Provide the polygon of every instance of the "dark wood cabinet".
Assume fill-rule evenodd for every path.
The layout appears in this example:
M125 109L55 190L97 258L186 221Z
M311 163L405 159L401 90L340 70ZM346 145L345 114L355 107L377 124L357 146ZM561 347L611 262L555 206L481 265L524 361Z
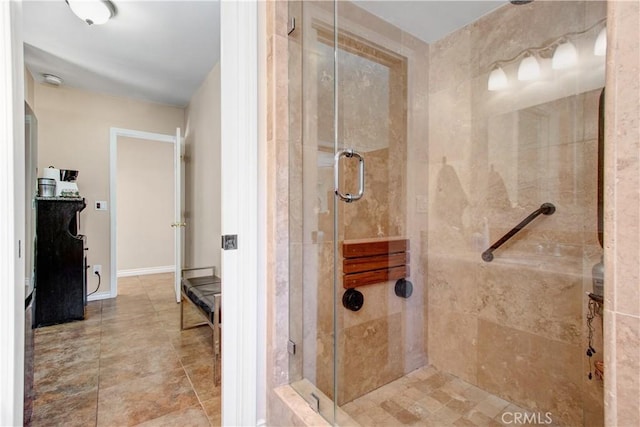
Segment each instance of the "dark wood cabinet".
M86 206L84 199L52 198L36 198L36 235L35 280L36 299L34 307L34 326L37 327L84 319L86 300L86 264L84 237L78 234L78 215Z

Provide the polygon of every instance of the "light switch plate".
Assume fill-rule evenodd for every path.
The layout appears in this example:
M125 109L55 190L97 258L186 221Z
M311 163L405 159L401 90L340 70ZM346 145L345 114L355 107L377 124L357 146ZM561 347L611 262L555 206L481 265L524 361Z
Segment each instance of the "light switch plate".
M96 201L95 204L95 210L104 210L104 211L108 210L108 206L107 201Z

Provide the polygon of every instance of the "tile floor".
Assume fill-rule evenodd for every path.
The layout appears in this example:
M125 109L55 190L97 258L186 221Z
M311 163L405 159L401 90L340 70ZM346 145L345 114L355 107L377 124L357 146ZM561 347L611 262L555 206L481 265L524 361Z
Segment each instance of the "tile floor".
M207 326L183 331L179 329L179 305L175 303L172 274L160 274L119 279L118 296L115 300L92 301L87 307L86 320L36 329L35 337L35 397L32 426L220 426L220 388L213 384L212 330ZM514 425L511 416L502 419L505 412L524 413L524 409L432 367L424 367L343 406L343 410L362 427L423 426L493 426ZM199 315L189 305L184 321L188 324L200 321Z
M435 368L429 366L414 371L403 377L349 403L342 406L343 410L360 425L369 427L382 426L387 427L408 425L425 427L436 426L477 426L532 425L528 423L514 423L514 415L506 413L534 414L451 375L440 372Z
M220 425L220 388L214 385L213 374L212 330L208 326L182 331L179 326L180 312L173 293L173 274L160 274L119 279L117 299L91 302L87 305L86 320L36 329L35 338L35 397L32 426L201 426ZM185 323L200 321L198 314L190 307L186 312Z

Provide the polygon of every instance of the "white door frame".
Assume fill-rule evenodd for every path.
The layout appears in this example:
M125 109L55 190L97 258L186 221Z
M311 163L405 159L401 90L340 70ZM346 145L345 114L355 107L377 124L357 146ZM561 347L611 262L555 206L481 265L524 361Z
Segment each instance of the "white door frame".
M122 128L110 127L110 136L109 185L110 186L109 197L110 235L110 292L103 292L95 294L88 298L89 301L109 298L115 298L117 295L117 151L118 137L124 137L176 144L176 135L168 135ZM181 266L176 264L175 268L177 273ZM180 201L174 201L175 204Z
M24 107L24 70L22 36L22 6L20 1L0 1L0 97L3 101L0 105L0 185L0 359L0 425L22 425L23 417L24 363L25 264L24 253L25 216Z
M181 302L181 293L182 271L184 264L184 228L186 224L184 220L184 195L183 186L184 188L183 146L184 146L180 128L176 128L176 133L174 137L174 157L173 161L174 169L174 221L172 225L174 232L174 292L177 304Z
M264 399L266 395L264 384L266 351L265 346L265 282L264 267L265 228L264 193L258 194L259 181L264 188L264 154L260 153L259 134L258 70L259 30L265 31L258 18L258 2L254 0L241 2L221 1L221 181L222 235L238 235L238 248L234 250L223 250L221 254L223 324L222 333L222 425L260 425L265 423Z

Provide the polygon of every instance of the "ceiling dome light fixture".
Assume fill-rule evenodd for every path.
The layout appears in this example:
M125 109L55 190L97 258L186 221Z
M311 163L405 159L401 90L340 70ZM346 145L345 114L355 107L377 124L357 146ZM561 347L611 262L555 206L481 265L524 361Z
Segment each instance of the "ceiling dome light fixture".
M577 64L578 60L578 54L576 49L574 45L569 41L565 41L558 45L554 52L552 59L552 68L555 70L566 69L571 67Z
M504 71L501 67L497 66L491 71L489 76L488 85L488 91L497 91L506 88L508 85L508 81L506 75Z
M540 75L540 66L538 61L535 56L528 54L522 60L519 66L518 71L518 80L523 81L529 81L537 79Z
M100 25L105 23L116 14L116 9L112 2L108 0L66 0L66 1L73 13L89 25Z
M44 83L45 82L53 86L54 86L58 87L62 85L63 81L61 78L55 75L51 74L43 74Z
M594 46L594 55L597 56L605 56L606 54L607 42L607 38L606 27L603 27L599 33Z

